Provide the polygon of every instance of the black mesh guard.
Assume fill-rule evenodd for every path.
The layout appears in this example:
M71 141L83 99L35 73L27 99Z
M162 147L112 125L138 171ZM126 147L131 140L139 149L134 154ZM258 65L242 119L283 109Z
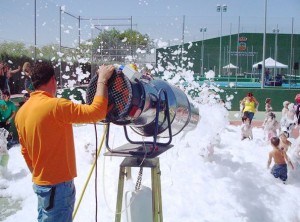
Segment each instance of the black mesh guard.
M105 122L113 122L123 118L127 116L132 102L132 88L130 80L121 72L119 70L118 72L114 71L114 73L108 82L108 112L106 117ZM87 88L86 95L86 100L87 104L91 104L95 95L97 86L98 75L94 75L91 80Z

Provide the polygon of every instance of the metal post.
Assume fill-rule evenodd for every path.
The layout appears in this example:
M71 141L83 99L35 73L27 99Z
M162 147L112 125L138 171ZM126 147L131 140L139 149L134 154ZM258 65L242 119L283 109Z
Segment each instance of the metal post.
M183 67L183 55L184 41L185 35L184 37L185 32L184 34L185 28L185 14L183 17L182 35L181 48L181 60L180 58L181 65L182 69Z
M79 15L78 20L78 33L79 31L78 36L78 45L80 49L81 39L81 18Z
M261 83L261 88L264 88L264 83L265 67L265 58L266 42L266 34L267 18L267 0L265 0L265 9L264 18L265 16L264 21L264 27L263 44L263 57L262 66Z
M223 12L226 12L227 10L227 5L222 5L222 6L218 4L217 7L217 12L220 12L220 22L221 28L220 35L220 39L219 54L219 75L221 75L222 59L222 16Z
M163 222L162 206L161 191L160 174L161 174L160 170L159 161L158 163L155 167L151 169L152 185L152 199L153 217L153 221L156 222Z
M120 167L119 176L118 191L117 196L116 211L115 218L115 222L121 222L122 204L123 199L124 181L125 180L124 178L126 174L126 168L121 166Z
M291 41L291 45L290 52L291 50L290 54L291 52L290 59L290 68L289 83L289 88L291 88L291 76L292 74L294 61L293 60L293 35L294 29L293 31L294 25L294 18L292 18L292 26Z
M205 33L207 29L205 26L204 28L200 28L200 32L202 32L202 37L201 52L201 76L204 76L204 72L203 67L204 69L203 65L204 67L203 63L204 65L204 33Z
M62 39L61 33L62 34L61 24L62 26L61 22L62 18L61 20L62 8L60 5L59 10L59 34L60 38L59 43L59 51L61 54L62 43L61 45ZM59 78L60 82L60 87L62 90L62 76L61 72L62 74L61 65L60 63L60 71L59 76L60 74L60 80Z
M273 77L274 83L274 87L275 85L275 80L277 72L276 62L277 60L277 50L278 44L277 46L278 36L279 31L278 27L278 23L276 29L273 29L273 33L275 33L275 42L274 49L275 47L274 52L275 67L274 70L274 79Z
M229 46L228 59L229 63L228 61L229 65L231 64L231 43L232 29L232 23L230 23L230 33ZM232 67L229 67L228 73L229 72L231 72L230 68Z
M37 12L36 11L36 0L35 0L34 5L34 60L36 63L36 59L37 49L36 50L37 42L37 32L36 28L37 26L36 22L37 24L36 16Z
M235 82L235 88L237 85L237 76L239 68L239 43L240 27L240 15L238 18L238 28L237 43L237 51L236 64L237 68L236 71L235 76L236 82L235 80L236 84Z
M132 41L133 43L132 39L133 35L132 36L133 31L132 16L130 18L130 27L131 33L131 37L130 41L131 39L130 44L130 54L133 58L132 45Z

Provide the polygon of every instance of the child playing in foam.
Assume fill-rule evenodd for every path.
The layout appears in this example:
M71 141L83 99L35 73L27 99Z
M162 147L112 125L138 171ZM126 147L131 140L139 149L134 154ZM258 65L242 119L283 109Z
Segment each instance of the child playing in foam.
M0 128L0 177L6 176L5 175L7 168L7 166L9 158L7 147L7 137L9 134L9 133L6 129L2 128Z
M289 164L293 170L294 168L294 167L292 163L288 157L285 151L285 150L280 149L279 144L280 146L280 139L277 137L272 137L270 141L273 148L272 151L269 152L269 156L267 164L267 168L269 169L273 159L274 163L274 164L271 170L271 174L276 178L279 178L285 184L288 177L288 175L287 170L288 172L287 164Z
M253 139L252 127L250 123L250 119L248 117L244 116L242 118L241 135L241 140L243 140L247 138L251 140Z
M276 119L276 115L272 112L268 112L266 117L264 121L262 127L263 125L264 130L265 140L268 141L272 138L272 137L277 136L277 130L279 130L280 126L279 122Z
M291 137L292 130L296 127L298 119L297 118L296 113L294 109L294 105L295 104L291 103L287 105L287 110L285 110L285 111L281 118L280 123L282 131L287 131Z

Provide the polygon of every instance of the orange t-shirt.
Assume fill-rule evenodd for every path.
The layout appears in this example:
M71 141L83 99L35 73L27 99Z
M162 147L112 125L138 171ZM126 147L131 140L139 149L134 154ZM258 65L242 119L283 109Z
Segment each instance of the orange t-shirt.
M51 185L71 180L77 176L74 144L72 123L93 123L105 118L107 110L108 100L101 96L95 96L92 105L80 104L76 104L69 100L61 98L56 98L43 91L36 91L31 94L30 98L20 109L16 115L15 122L18 133L21 146L21 151L28 166L33 169L32 174L33 182L38 185Z

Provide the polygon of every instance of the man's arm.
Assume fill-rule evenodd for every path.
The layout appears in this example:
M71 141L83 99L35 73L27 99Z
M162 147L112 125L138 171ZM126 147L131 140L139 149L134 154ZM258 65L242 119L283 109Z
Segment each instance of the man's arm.
M109 97L108 96L107 89L107 85L108 81L112 75L114 70L115 69L113 65L107 65L109 66L101 65L97 71L98 76L97 87L96 91L95 96L102 96L105 98Z
M21 152L29 169L32 174L33 169L32 165L32 161L29 156L26 148L22 146L21 147Z
M21 67L19 65L18 68L14 70L10 69L10 73L13 74L14 74L20 71L21 69Z
M255 102L257 107L259 106L259 103L255 97L253 97L254 101Z

